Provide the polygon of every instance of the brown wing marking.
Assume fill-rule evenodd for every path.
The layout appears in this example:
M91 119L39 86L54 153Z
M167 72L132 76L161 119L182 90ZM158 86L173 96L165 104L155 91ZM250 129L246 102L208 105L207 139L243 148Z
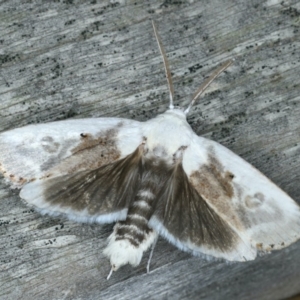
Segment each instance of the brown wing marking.
M211 153L209 156L209 162L207 165L203 165L197 170L192 173L189 178L191 184L196 190L200 196L207 201L214 210L221 214L223 218L238 230L245 230L244 224L243 224L236 214L236 209L232 200L234 197L238 199L241 197L239 187L234 182L235 174L232 173L224 168L220 161L216 157Z
M72 155L61 160L61 157L66 155L65 152L69 147L68 145L63 146L59 155L51 156L45 163L41 165L41 170L46 172L45 177L51 177L57 174L71 174L79 171L96 169L105 164L115 161L120 158L121 153L116 144L116 139L118 132L118 128L114 128L99 132L95 137L86 133L82 133L78 136L79 144L71 150Z

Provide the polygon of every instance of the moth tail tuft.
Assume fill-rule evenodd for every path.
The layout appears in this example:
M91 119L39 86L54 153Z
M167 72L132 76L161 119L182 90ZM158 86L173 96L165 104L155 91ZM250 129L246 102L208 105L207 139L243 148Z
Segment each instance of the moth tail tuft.
M113 272L117 270L122 266L127 264L131 264L133 267L138 266L142 258L143 253L143 249L140 247L136 247L134 246L126 239L119 240L111 239L107 247L105 248L103 252L105 256L107 256L110 260Z
M108 246L104 249L103 254L110 259L111 266L113 271L117 271L121 266L128 264L132 265L134 267L138 266L140 263L144 252L153 244L157 237L157 233L155 231L151 231L145 238L143 242L137 246L133 245L128 239L124 237L125 238L120 239L120 236L117 237L115 229L114 232L110 236Z

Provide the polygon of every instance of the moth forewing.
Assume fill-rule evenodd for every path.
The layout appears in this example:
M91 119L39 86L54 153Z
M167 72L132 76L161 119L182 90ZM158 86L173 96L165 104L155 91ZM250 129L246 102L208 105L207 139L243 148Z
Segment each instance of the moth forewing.
M126 156L134 152L143 140L139 121L114 118L94 118L92 119L81 119L53 122L45 124L30 125L5 132L1 134L0 147L0 170L4 176L14 186L21 187L26 183L41 179L79 172L80 171L91 170Z
M53 215L63 214L74 221L106 223L117 221L104 253L110 260L112 267L108 277L124 264L139 265L144 252L156 243L157 235L161 235L180 249L194 254L220 258L232 261L254 260L258 252L265 252L286 247L300 238L300 211L297 203L251 165L229 150L217 143L197 136L186 121L186 115L195 101L215 78L230 65L232 61L227 61L208 78L196 93L191 103L185 111L173 106L173 86L166 55L154 24L155 35L163 58L170 95L170 109L155 118L143 123L137 121L114 118L71 120L28 126L0 134L0 171L13 187L21 188L20 196L42 213Z

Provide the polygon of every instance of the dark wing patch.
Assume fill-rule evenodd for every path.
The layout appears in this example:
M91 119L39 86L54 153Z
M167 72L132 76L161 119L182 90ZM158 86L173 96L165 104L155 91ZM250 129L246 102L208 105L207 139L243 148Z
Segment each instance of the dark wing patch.
M99 216L119 211L125 208L127 208L136 195L140 180L142 169L141 151L139 146L136 151L124 158L91 171L82 171L77 173L40 180L30 183L23 188L20 195L24 199L29 203L40 209L50 213L62 213L66 214L72 218L81 217Z
M223 166L214 157L210 156L210 163L201 167L199 171L194 172L190 175L191 181L194 177L198 179L199 188L204 195L208 195L214 199L218 199L223 196L230 198L234 197L234 189L232 183L234 176L230 171L224 171Z
M198 193L194 187L190 183L184 171L181 162L175 167L171 176L162 189L158 197L157 202L153 216L161 223L168 233L160 232L160 226L155 227L155 221L153 226L158 232L168 238L169 234L189 249L189 245L193 245L192 252L198 247L204 247L207 249L213 249L220 252L230 252L234 249L239 239L238 235L231 228L206 202Z
M118 128L112 128L100 132L96 135L86 134L88 133L81 133L78 137L80 143L71 150L72 155L67 157L62 160L62 157L66 156L66 151L71 146L67 145L62 148L60 153L49 157L47 161L41 165L41 170L46 172L45 177L51 177L55 174L71 174L79 171L96 169L104 165L119 159L121 154L116 144L116 140L118 132ZM49 139L51 137L45 137ZM51 141L53 145L53 140L51 140Z
M235 213L235 209L233 205L232 200L234 197L238 198L240 197L239 193L238 186L234 186L235 175L224 168L220 161L212 154L209 154L209 163L206 165L202 165L199 169L195 171L190 174L189 180L191 184L196 190L200 196L213 207L215 208L215 211L221 212L225 215L222 215L226 220L236 228L240 230L244 230L244 227L236 216Z

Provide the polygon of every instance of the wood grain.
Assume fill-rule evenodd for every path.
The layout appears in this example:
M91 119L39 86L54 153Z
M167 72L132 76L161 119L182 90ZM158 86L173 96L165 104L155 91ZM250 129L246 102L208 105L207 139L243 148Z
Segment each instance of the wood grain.
M186 106L194 93L206 77L225 60L235 58L234 64L214 82L190 112L188 120L198 134L222 143L258 168L300 203L300 86L299 82L300 66L300 1L271 0L151 1L100 1L93 0L35 1L14 0L0 2L0 131L31 124L73 118L112 116L129 118L144 121L164 111L168 105L168 92L161 59L152 30L151 19L155 20L169 59L175 87L175 104ZM17 191L10 190L1 178L0 185L0 299L243 299L281 299L300 293L300 241L285 249L249 262L229 264L221 261L207 261L182 252L160 239L155 250L150 274L146 274L147 256L136 269L126 265L106 281L110 267L102 252L113 226L78 224L64 219L41 216L21 202Z

